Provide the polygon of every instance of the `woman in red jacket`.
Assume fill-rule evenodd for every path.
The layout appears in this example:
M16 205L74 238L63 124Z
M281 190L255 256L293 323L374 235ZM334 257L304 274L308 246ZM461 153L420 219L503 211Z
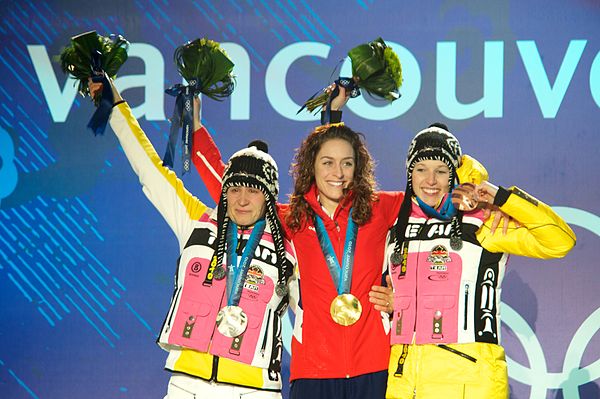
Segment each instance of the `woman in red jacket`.
M292 342L291 381L291 398L383 398L385 394L389 350L384 346L389 342L387 315L381 312L389 302L378 303L376 307L369 305L369 293L373 287L381 284L383 252L387 232L392 225L403 198L403 193L376 192L372 159L364 143L362 135L342 124L317 127L303 142L297 153L293 171L295 182L294 193L282 219L298 254L301 300L301 310L296 313L296 325Z

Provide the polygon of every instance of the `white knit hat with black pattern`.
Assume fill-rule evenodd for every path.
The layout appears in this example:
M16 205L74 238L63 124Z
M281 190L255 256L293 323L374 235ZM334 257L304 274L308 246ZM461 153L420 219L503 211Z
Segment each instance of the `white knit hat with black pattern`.
M277 263L279 270L279 276L278 281L279 293L285 289L285 283L293 271L292 267L286 259L281 224L277 214L276 207L279 189L278 180L278 168L276 162L268 153L268 147L265 142L257 140L250 143L248 147L234 153L227 163L222 180L222 190L218 206L217 216L218 230L216 244L217 265L222 265L224 257L226 240L226 234L230 219L227 215L227 190L231 187L251 187L259 190L265 195L265 218L271 232L277 257Z

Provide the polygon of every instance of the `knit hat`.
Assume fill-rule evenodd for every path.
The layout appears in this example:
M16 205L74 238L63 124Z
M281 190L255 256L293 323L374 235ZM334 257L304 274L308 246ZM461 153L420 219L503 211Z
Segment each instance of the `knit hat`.
M276 163L272 157L268 154L268 145L264 142L260 140L255 140L248 145L248 147L238 151L232 155L226 166L222 180L222 196L226 193L227 189L233 186L239 186L250 187L258 189L265 195L265 199L271 199L277 201L279 188L278 181L278 168Z
M409 147L406 163L407 177L407 183L412 190L412 173L416 164L421 161L428 160L438 160L444 162L450 170L450 189L459 182L456 172L460 165L462 154L460 144L454 135L449 132L447 126L441 123L434 123L427 128L419 132L413 139Z
M224 257L226 241L226 235L230 220L227 214L227 190L231 187L248 187L258 189L265 195L265 217L271 233L276 251L279 274L278 283L276 288L278 295L282 296L287 293L286 284L287 278L292 274L292 267L286 259L285 250L281 225L276 209L279 188L278 181L278 168L276 162L268 153L268 146L264 141L257 140L250 143L248 147L233 154L226 165L222 180L222 189L217 212L217 221L218 227L215 256L217 266L222 265Z
M416 164L421 161L430 160L438 160L444 162L450 170L449 187L449 193L459 183L457 170L460 166L462 155L460 144L454 135L450 133L446 125L441 123L435 123L416 134L409 147L406 163L407 175L407 182L404 200L399 211L398 219L394 228L395 246L391 261L396 265L401 259L401 248L404 241L404 235L412 207L412 198L414 194L412 184L412 173ZM452 249L457 250L462 249L462 234L460 226L462 215L458 212L451 217L450 243Z

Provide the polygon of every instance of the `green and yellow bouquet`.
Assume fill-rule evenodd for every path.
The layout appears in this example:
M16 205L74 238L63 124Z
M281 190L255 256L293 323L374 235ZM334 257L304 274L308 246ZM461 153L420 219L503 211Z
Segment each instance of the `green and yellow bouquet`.
M399 58L392 48L387 46L382 38L378 38L373 41L356 46L347 53L351 61L352 75L350 79L341 78L342 85L352 92L351 96L356 98L360 93L356 88L361 88L371 95L392 102L400 97L399 90L402 84L402 70ZM321 107L327 103L330 94L327 89L323 89L321 94L306 101L303 108L305 107L311 112ZM340 84L337 80L336 83Z
M203 38L183 44L175 49L174 56L174 61L180 75L187 81L188 85L176 84L165 90L167 94L176 97L168 143L163 160L164 165L172 167L174 160L177 143L177 133L180 127L183 146L183 173L189 172L193 137L192 133L193 121L193 98L201 93L217 101L221 101L232 94L235 86L235 78L233 74L234 64L229 58L218 42Z
M84 97L90 94L88 83L88 78L98 76L104 72L110 77L114 79L119 69L127 60L129 43L122 35L111 35L111 37L105 37L100 35L95 31L91 31L72 37L70 46L63 49L59 57L61 67L64 72L69 74L78 81L78 91ZM97 106L101 99L100 93L93 100Z
M234 63L229 58L225 52L220 46L219 43L205 38L201 38L177 47L174 53L174 60L177 68L182 77L190 84L196 83L197 90L210 98L220 101L231 95L235 86L235 78L233 74Z

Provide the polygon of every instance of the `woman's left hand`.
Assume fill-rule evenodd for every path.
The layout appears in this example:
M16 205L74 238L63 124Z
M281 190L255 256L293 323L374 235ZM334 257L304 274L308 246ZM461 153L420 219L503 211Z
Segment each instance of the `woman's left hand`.
M520 227L520 223L515 219L510 216L504 212L500 210L500 208L494 205L490 205L484 209L484 219L492 218L492 223L490 226L490 232L493 236L497 228L501 225L502 227L502 234L506 235L508 231L509 222L512 220L516 227Z
M386 286L373 286L369 294L369 300L374 306L375 310L389 313L393 313L393 301L394 297L391 279L388 274L386 277Z

